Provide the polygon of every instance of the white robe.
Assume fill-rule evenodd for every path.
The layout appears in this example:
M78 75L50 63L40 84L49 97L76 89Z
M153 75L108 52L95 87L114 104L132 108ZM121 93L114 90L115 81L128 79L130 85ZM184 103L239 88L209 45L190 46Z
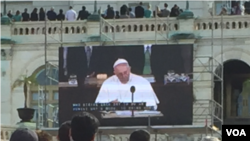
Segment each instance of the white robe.
M121 103L125 102L130 103L132 102L132 95L130 91L131 86L135 86L134 98L134 102L146 102L146 106L154 106L155 109L157 109L157 105L159 101L153 89L152 88L150 83L144 78L140 76L131 73L130 75L129 82L125 84L121 83L116 75L114 75L110 77L106 80L103 83L101 87L98 95L95 101L97 103L107 103L113 101L117 99Z

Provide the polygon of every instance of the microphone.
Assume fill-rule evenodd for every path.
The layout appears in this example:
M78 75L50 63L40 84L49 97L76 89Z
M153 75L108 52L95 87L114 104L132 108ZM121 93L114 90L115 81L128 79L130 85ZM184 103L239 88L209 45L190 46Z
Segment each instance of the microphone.
M135 86L131 86L130 91L132 94L132 101L131 99L132 103L132 117L134 117L134 98Z
M135 86L131 86L130 90L132 94L133 93L135 92Z

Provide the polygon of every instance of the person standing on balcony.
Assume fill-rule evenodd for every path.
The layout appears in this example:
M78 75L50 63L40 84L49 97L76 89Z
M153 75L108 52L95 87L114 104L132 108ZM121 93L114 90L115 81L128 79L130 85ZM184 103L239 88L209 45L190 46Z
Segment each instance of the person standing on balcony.
M24 13L22 13L22 21L29 21L30 20L30 16L29 13L26 12L28 11L27 8L25 8L24 11Z
M170 17L175 17L179 16L180 13L179 8L175 3L174 8L173 6L170 13Z
M68 11L66 12L65 17L67 21L76 21L77 17L77 14L75 10L73 10L72 6L70 6Z
M37 10L39 9L35 8L34 9L31 14L31 21L38 21L38 17Z
M138 18L143 18L144 16L144 10L143 6L142 8L143 4L141 1L140 4L136 7L135 8L135 17Z
M115 17L115 12L113 8L114 7L110 7L107 9L107 13L105 18L108 19L114 19Z
M151 5L148 5L148 10L147 8L144 12L144 16L147 18L151 18L152 13L151 9Z
M45 19L45 12L43 8L40 8L39 15L39 21L44 21Z
M51 10L47 12L47 16L48 20L53 21L55 21L57 17L57 15L54 11L54 7L51 7Z
M79 20L86 20L90 15L90 14L87 10L86 12L86 7L84 6L82 6L82 10L80 11L79 12L77 19L77 20L81 19Z
M19 10L15 13L17 14L12 17L12 18L14 22L20 22L22 18L21 14L20 16L20 11Z
M128 7L126 5L122 5L124 6L121 6L120 11L120 19L124 19L129 18L128 13Z
M129 17L131 18L135 18L135 14L132 10L132 8L129 8Z
M161 10L162 16L163 17L169 17L170 13L170 11L166 8L168 8L168 4L166 2L164 5L164 9Z
M65 20L65 15L63 14L63 10L61 8L59 11L59 15L58 13L57 18L58 21Z
M11 20L13 16L12 14L12 11L10 9L7 15Z

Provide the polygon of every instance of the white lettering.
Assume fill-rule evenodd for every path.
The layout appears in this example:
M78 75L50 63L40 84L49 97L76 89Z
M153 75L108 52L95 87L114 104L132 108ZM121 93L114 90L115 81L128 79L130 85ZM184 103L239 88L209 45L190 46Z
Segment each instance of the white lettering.
M243 128L240 133L240 136L246 136L246 134Z
M245 129L241 129L240 131L237 129L226 129L227 135L230 136L231 136L232 133L234 137L235 136L246 136L246 134L244 130Z

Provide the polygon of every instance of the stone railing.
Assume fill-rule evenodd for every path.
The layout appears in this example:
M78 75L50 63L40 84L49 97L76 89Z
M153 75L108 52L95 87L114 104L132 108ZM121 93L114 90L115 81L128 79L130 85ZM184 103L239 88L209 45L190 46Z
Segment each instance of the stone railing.
M106 20L102 19L101 22L97 22L77 21L73 22L65 21L62 22L58 21L47 21L47 25L45 22L17 22L12 24L10 32L11 32L11 38L18 43L44 43L45 24L47 27L48 43L55 43L60 41L72 43L87 42L89 37L100 36L100 33L106 37L106 41L133 41L164 40L168 40L169 36L174 33L179 32L191 32L195 33L202 38L211 38L212 34L212 25L214 26L214 38L221 38L221 28L224 24L223 34L224 38L241 37L250 37L250 15L247 16L223 16L223 18L220 16L216 16L212 19L212 17L191 19L187 20L178 20L175 18L160 18L126 19L122 19Z

